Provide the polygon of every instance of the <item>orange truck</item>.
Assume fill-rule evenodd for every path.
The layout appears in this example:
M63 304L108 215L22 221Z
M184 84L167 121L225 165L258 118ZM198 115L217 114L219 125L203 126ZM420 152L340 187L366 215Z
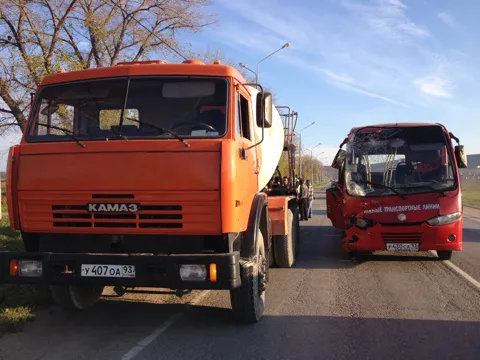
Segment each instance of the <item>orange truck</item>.
M19 144L10 148L7 169L7 202L11 228L21 232L26 252L0 252L0 283L36 283L49 285L56 302L64 308L82 310L92 306L100 297L105 286L112 286L119 295L134 287L156 287L174 289L179 296L192 289L226 289L230 291L232 312L237 321L257 322L264 314L266 288L270 266L291 267L298 252L299 228L296 196L282 191L270 194L263 190L273 175L284 151L292 158L295 151L292 138L297 116L286 107L274 107L271 96L258 84L248 84L237 70L218 61L210 65L194 59L178 64L155 61L122 63L109 67L57 73L45 78L34 94L28 124Z

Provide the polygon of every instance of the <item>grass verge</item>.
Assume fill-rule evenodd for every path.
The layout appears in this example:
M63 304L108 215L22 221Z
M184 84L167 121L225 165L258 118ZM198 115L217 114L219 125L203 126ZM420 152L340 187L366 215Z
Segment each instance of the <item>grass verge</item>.
M480 208L480 181L464 181L466 180L462 181L462 192L464 205L467 206L476 208Z
M0 336L5 332L15 332L20 331L26 323L35 319L34 311L35 306L48 304L51 301L48 287L25 285L0 284ZM8 218L4 217L0 220L0 251L24 251L23 244L20 233L12 230L9 227Z

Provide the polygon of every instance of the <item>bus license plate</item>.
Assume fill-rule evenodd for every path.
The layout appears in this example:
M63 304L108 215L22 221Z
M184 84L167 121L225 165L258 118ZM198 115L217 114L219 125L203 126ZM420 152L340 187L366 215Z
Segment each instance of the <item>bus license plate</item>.
M127 278L135 278L135 265L114 265L92 264L81 264L81 277L104 277Z
M419 243L387 243L386 246L386 250L389 251L419 251Z

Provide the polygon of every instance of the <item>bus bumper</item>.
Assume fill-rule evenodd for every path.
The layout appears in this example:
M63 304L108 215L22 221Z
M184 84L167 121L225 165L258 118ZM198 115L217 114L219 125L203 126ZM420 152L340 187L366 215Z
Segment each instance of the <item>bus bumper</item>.
M440 226L431 226L426 223L409 226L388 226L377 224L372 227L365 229L354 227L347 229L343 238L343 247L348 251L378 251L387 250L387 244L404 243L418 244L418 251L445 250L461 251L463 247L462 232L462 220L460 219L454 223Z

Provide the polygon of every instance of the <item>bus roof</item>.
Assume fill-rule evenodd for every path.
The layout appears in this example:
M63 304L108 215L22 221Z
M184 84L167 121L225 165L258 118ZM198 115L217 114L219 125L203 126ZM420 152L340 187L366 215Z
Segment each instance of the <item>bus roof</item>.
M352 134L362 129L373 128L377 127L380 128L391 128L420 127L433 126L437 126L441 127L445 130L446 130L444 126L442 124L436 123L415 123L411 122L413 123L392 123L378 124L374 124L366 126L361 126L352 128L350 132Z
M242 83L247 83L238 70L231 66L223 65L219 63L209 64L205 64L201 61L195 60L187 60L179 64L169 64L164 61L148 61L126 62L111 66L86 69L68 72L62 71L45 77L41 83L41 86L59 83L95 79L130 76L167 75L213 76L228 77L234 77Z

